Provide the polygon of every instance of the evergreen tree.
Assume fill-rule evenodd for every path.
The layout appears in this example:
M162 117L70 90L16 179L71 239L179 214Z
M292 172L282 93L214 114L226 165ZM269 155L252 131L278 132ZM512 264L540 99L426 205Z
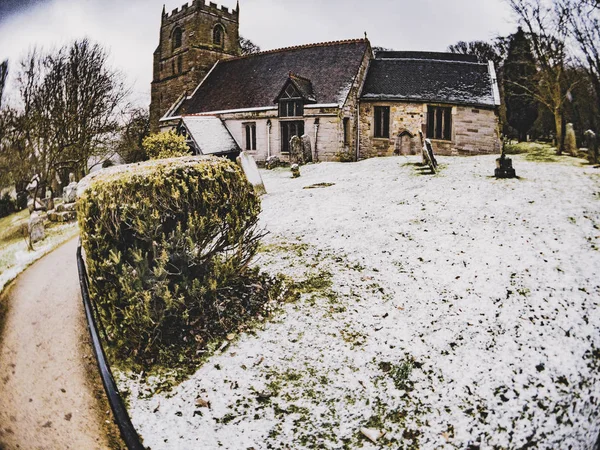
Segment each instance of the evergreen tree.
M517 130L519 141L526 140L528 131L530 130L538 116L538 104L530 93L534 90L532 85L535 81L536 69L535 59L531 50L529 41L524 31L519 27L518 31L511 37L507 57L504 64L505 99L507 114L507 120L510 126Z

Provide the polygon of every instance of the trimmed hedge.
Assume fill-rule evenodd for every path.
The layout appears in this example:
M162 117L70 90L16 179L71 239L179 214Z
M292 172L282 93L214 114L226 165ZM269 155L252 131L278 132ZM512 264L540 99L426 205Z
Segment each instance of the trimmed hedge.
M238 167L225 159L198 157L185 157L110 168L99 175L92 175L81 183L77 208L82 241L87 260L91 296L96 305L109 342L109 353L118 360L142 364L147 367L157 364L165 366L178 365L195 355L210 342L237 330L251 317L266 315L277 283L248 264L257 251L261 233L256 229L261 201Z

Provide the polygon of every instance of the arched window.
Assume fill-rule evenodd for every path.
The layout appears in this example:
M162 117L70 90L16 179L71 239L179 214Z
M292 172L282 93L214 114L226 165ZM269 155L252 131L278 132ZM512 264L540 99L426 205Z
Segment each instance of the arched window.
M213 44L222 47L224 44L224 29L222 25L218 24L214 27L213 32Z
M174 50L182 46L182 33L183 35L181 28L177 27L173 32L172 38L173 50Z

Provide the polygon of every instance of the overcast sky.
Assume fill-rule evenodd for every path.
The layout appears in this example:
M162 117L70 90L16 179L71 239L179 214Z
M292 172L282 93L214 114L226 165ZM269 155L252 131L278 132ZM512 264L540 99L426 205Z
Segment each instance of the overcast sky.
M265 50L294 45L362 37L367 33L372 45L404 50L444 51L449 45L461 40L484 40L513 32L515 27L513 18L504 0L246 0L240 0L240 32ZM178 0L0 0L0 60L10 58L13 76L17 68L16 62L32 45L56 46L73 39L87 36L105 46L111 54L111 63L125 74L132 89L132 101L140 105L148 105L152 70L152 54L158 44L159 29L162 7L165 3L168 11L180 6L186 1ZM236 0L214 0L219 4L233 8Z

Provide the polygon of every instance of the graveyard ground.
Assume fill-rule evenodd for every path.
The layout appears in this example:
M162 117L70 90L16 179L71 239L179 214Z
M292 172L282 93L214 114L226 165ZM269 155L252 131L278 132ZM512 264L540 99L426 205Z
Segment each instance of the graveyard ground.
M27 231L27 226L29 218L29 213L26 209L22 211L0 219L0 294L4 287L31 264L50 252L76 235L78 232L77 223L63 224L47 224L45 239L33 245L34 251L29 250L24 236Z
M527 154L512 156L519 179L494 180L495 155L463 158L440 157L441 171L433 177L420 167L418 156L375 159L354 163L325 163L301 167L302 178L291 179L289 170L262 171L268 193L264 198L261 223L269 232L256 263L273 273L283 273L300 282L304 293L297 302L286 304L257 332L236 337L192 376L169 392L161 391L162 379L121 373L121 387L130 391L128 402L134 424L151 448L299 449L304 448L352 449L399 448L587 448L599 435L600 359L600 172L579 159L549 156L529 159ZM360 433L361 426L383 431L385 435L375 445Z

